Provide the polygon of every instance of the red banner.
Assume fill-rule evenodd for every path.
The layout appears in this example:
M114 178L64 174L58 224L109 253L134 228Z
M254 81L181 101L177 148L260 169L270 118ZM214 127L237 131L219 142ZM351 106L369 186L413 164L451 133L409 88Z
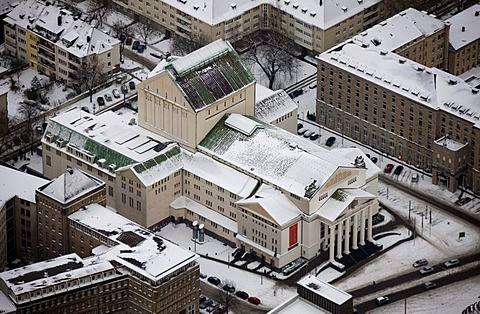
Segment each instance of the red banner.
M289 232L289 246L293 246L293 245L297 244L298 240L298 225L297 223L291 226L290 225Z

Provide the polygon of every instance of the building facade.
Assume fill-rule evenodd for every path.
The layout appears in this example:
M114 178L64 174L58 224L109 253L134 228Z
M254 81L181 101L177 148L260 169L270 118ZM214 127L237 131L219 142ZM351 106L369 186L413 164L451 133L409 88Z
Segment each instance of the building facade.
M5 24L5 48L8 53L29 64L31 68L52 78L63 82L72 87L75 83L76 75L82 64L89 58L96 56L100 63L104 63L103 72L112 73L120 65L120 42L85 22L65 9L59 4L50 5L49 1L33 0L27 0L17 4L4 20Z
M347 39L380 21L384 12L381 1L375 0L343 0L336 3L326 1L304 0L301 4L285 0L276 2L266 1L243 1L231 3L220 0L208 2L198 0L188 1L163 0L157 1L145 0L136 0L130 1L116 0L117 5L121 8L132 13L135 19L142 18L151 20L163 27L169 33L191 40L207 43L220 39L235 42L259 30L273 30L289 38L308 51L321 52Z
M438 182L454 192L459 186L469 188L475 193L480 193L478 170L478 134L477 122L480 116L475 106L479 99L478 89L472 87L459 78L434 68L429 68L395 54L370 47L364 47L356 41L344 43L318 57L317 119L318 123L368 145L387 155L391 155L432 173L434 183ZM448 145L441 145L446 136ZM440 166L446 162L448 167Z
M451 24L450 29L449 62L449 66L448 71L455 75L459 75L479 65L480 63L480 35L478 31L480 27L480 4L476 4L472 6L446 20L446 22Z

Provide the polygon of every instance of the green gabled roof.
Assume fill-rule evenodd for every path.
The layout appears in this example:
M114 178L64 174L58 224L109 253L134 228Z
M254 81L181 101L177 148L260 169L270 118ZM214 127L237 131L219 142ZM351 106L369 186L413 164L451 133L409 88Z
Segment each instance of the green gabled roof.
M180 154L180 147L178 146L174 146L166 152L146 161L138 164L134 166L134 170L139 174L158 165L160 165L164 162L173 157L179 154Z

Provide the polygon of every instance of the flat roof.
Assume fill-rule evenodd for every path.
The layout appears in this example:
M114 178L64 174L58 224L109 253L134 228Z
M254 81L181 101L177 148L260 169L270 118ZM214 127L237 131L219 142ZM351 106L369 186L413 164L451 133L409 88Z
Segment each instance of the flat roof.
M475 4L446 20L446 22L450 23L450 33L449 40L452 47L456 50L458 50L466 46L479 39L480 39L480 13L478 16L476 12L480 12L480 4Z
M298 109L297 103L283 90L273 91L258 84L256 86L256 92L255 117L265 122L270 123L283 116Z
M461 143L455 140L448 137L449 136L444 136L434 141L436 144L444 146L450 150L453 151L457 151L464 147L468 145L468 143Z
M341 305L348 301L348 300L352 299L352 295L349 294L311 275L304 278L297 282L297 284L325 298L335 303L336 304Z
M310 314L327 314L332 313L302 298L298 295L294 295L294 296L288 299L267 313L270 314L289 314L293 313Z
M0 178L5 178L2 180L0 180L0 208L9 200L15 196L17 196L22 199L34 203L35 201L35 190L40 187L48 183L49 181L20 171L16 169L14 169L0 165Z

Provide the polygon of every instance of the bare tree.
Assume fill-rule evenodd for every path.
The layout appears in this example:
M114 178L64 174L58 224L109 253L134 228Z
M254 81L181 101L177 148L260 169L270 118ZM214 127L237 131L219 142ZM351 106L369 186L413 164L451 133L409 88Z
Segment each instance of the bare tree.
M292 79L299 69L300 67L300 61L289 53L295 52L295 45L289 40L275 33L264 33L261 40L259 41L257 36L250 36L246 38L246 42L251 48L243 55L244 59L248 62L256 63L262 70L266 76L269 82L268 87L272 89L277 86L275 84L278 77L287 75Z
M100 60L96 54L94 54L84 59L78 70L75 72L76 82L78 87L82 90L88 90L90 99L90 102L92 102L93 91L94 91L96 87L106 79L105 68L105 64L102 62Z
M31 150L33 151L34 134L34 130L33 123L36 119L40 113L38 106L34 105L34 106L24 103L20 103L18 108L17 110L17 114L20 121L25 121L27 130L27 134L31 142Z
M148 20L144 23L137 23L134 27L134 33L138 35L142 40L147 45L147 41L151 38L155 36L159 36L160 32L156 29L152 21Z
M118 37L122 34L123 34L127 37L133 37L134 35L134 31L132 27L123 20L118 19L112 23L112 29L115 33L114 34Z
M223 289L216 292L215 298L219 303L221 305L225 308L227 314L229 311L234 309L238 306L239 302L236 296L234 295L235 291L235 284L232 280L226 279L223 280L224 285Z
M189 40L183 37L174 34L171 48L174 55L179 56L183 56L188 54L208 44L209 43L208 39L205 35L201 35L195 36L194 40Z
M99 22L99 24L101 27L109 15L113 12L114 12L113 5L113 1L109 0L92 0L88 2L88 8L87 6L88 12L90 12Z
M20 78L21 70L28 65L24 60L22 60L16 56L13 56L9 54L6 54L5 57L7 64L8 68L16 72L17 83L21 84L20 83Z

